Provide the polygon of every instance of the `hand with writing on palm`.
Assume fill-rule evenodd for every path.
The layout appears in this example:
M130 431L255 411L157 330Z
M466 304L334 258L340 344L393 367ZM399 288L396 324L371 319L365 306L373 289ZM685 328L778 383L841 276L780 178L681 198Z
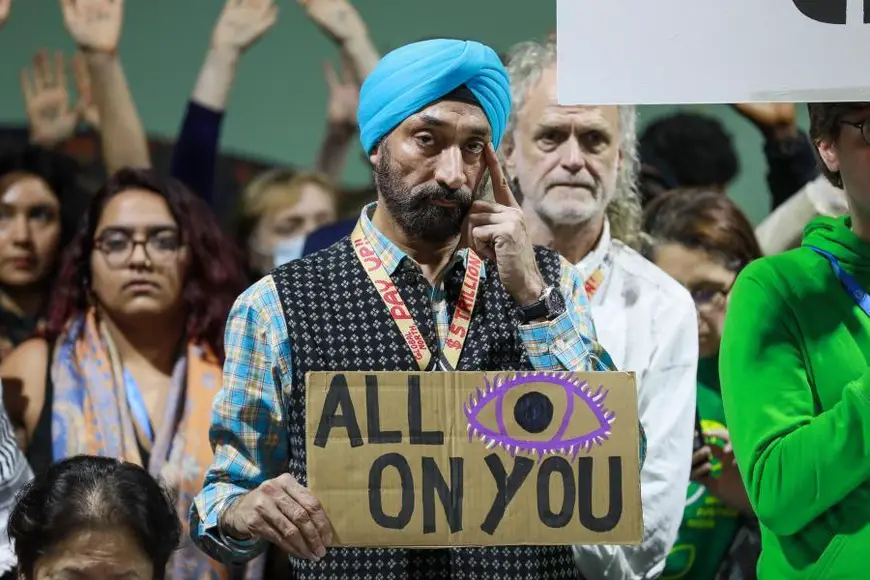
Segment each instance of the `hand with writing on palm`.
M277 19L278 9L273 0L228 0L223 9L212 36L212 47L217 48L223 48L233 50L240 53L245 51L264 35L267 31L273 27Z
M32 70L21 70L21 85L30 131L31 141L44 147L53 147L66 140L74 133L79 117L76 111L70 108L70 98L66 79L64 58L61 52L56 52L53 63L47 50L42 50L34 56Z
M65 26L73 39L83 51L107 53L112 54L116 52L120 37L123 19L123 0L60 0Z
M353 5L347 0L298 0L299 4L305 9L309 17L313 21L329 36L336 42L341 44L350 40L365 36L365 24Z

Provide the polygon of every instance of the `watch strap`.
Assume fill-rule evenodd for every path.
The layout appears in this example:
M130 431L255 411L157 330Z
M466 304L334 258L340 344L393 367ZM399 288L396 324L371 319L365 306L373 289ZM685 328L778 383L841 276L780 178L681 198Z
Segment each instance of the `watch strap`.
M532 321L543 318L551 318L553 313L551 312L549 296L555 289L551 286L544 289L539 300L519 308L522 320L526 324Z
M535 320L549 316L549 310L545 301L543 300L539 300L535 302L525 306L520 307L520 312L523 323L528 323Z

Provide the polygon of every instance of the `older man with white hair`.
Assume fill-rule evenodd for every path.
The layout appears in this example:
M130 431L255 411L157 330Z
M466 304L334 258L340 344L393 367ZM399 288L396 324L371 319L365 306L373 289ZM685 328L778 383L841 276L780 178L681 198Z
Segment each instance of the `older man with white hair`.
M637 168L635 107L624 106L559 106L556 97L555 42L528 42L515 46L508 56L508 71L511 78L512 112L501 148L511 183L521 203L533 243L553 248L580 269L591 301L598 337L620 370L634 371L638 378L640 419L648 438L648 455L642 470L641 486L645 535L641 546L575 546L575 561L585 579L641 579L658 577L676 537L684 509L692 453L698 350L697 314L691 296L683 287L631 248L639 236L640 205L635 186Z

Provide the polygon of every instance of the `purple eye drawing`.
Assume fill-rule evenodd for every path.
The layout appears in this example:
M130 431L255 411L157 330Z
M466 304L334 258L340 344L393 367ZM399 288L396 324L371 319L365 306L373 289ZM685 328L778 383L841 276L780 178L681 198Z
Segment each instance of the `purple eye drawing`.
M488 378L482 391L479 387L463 407L468 423L469 443L476 437L489 449L500 446L514 457L517 453L536 456L539 462L547 455L563 455L575 460L581 451L589 452L594 445L601 445L610 438L615 414L603 406L608 393L601 386L594 392L586 381L581 381L568 373L544 372L543 373L515 375L511 377L496 376L491 383ZM555 406L551 398L554 388L534 389L534 385L557 385L565 395L564 413L554 434L548 437L540 434L552 429ZM591 430L579 435L575 434L566 435L575 412L579 413L588 408L596 426ZM536 440L520 439L518 433L507 433L505 412L513 413L516 424L532 436L539 435ZM483 414L487 414L496 427L484 425ZM523 395L508 393L530 387Z

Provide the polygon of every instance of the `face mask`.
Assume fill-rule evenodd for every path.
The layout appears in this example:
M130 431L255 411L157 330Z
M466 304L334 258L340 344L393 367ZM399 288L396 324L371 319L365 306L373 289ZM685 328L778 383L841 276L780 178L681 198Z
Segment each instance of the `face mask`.
M273 248L273 266L277 267L294 260L301 258L303 254L306 239L306 235L299 235L279 241Z

